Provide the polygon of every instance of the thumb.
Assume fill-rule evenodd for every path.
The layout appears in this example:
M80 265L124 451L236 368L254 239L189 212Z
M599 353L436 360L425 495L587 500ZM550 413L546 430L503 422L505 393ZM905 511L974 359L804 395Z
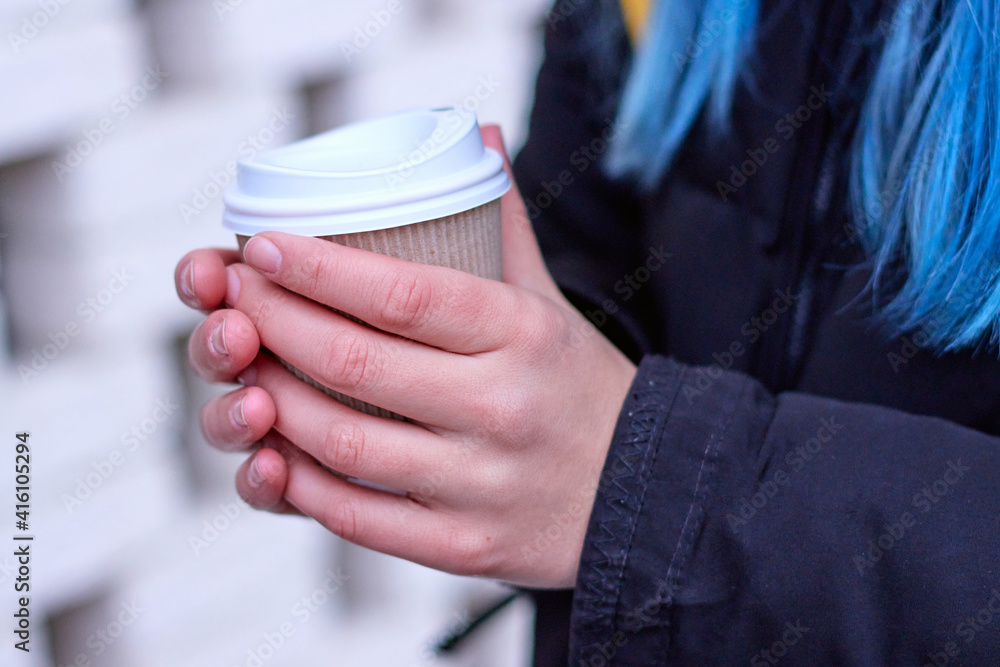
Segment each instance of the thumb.
M504 161L504 167L513 186L502 198L502 232L503 278L504 282L535 291L550 297L562 296L547 270L522 198L517 188L500 128L494 124L480 128L484 144L500 153Z

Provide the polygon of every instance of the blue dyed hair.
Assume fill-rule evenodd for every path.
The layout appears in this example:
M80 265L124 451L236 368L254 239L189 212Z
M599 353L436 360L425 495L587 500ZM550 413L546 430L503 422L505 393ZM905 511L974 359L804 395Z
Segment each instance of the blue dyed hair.
M882 55L863 104L851 157L850 191L853 226L872 263L871 287L883 320L893 335L921 330L930 348L942 353L998 341L1000 314L1000 19L997 0L900 0L894 11ZM658 0L626 84L618 112L619 134L605 165L611 176L632 178L647 190L655 187L669 169L683 141L702 112L715 135L725 134L735 90L746 68L757 23L758 0Z
M609 153L605 166L614 177L634 176L648 189L654 187L672 162L677 151L705 106L711 126L720 131L726 129L737 80L745 70L740 66L751 45L756 23L757 0L660 0L654 7L646 41L634 60L629 80L623 92L618 116L619 138Z

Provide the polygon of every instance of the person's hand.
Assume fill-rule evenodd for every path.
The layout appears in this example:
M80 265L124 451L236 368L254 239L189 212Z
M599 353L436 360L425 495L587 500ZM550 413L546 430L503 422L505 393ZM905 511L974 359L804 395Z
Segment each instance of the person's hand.
M188 349L189 363L200 376L211 382L230 383L259 355L260 343L256 329L243 313L233 310L221 310L227 287L226 266L242 261L239 252L231 249L202 249L188 253L175 268L175 284L179 296L186 305L210 313L189 338ZM275 408L272 399L262 388L248 387L233 391L203 406L200 417L202 431L209 443L226 451L259 450L259 444L281 446L286 442L276 432L269 432L275 421ZM283 459L276 451L268 447L243 464L237 477L237 487L242 497L253 498L255 508L278 512L299 513L282 498L288 470Z
M258 234L244 249L248 267L217 251L182 259L178 279L196 262L186 301L204 309L216 308L222 270L226 272L226 309L212 313L191 337L191 362L202 375L217 382L238 378L250 387L213 400L203 409L203 428L210 442L228 449L246 448L274 427L261 449L239 471L236 485L249 504L263 509L297 509L352 542L455 574L482 575L532 587L573 587L596 488L621 406L636 368L568 304L547 273L519 196L513 191L504 197L504 284L448 269L419 265L315 239L273 232ZM357 413L295 378L267 353L257 355L261 345L330 388L409 417L412 424ZM404 491L399 495L353 484L326 471L320 463L347 475ZM487 143L503 151L498 130L483 129ZM349 313L376 328L366 328L323 307Z

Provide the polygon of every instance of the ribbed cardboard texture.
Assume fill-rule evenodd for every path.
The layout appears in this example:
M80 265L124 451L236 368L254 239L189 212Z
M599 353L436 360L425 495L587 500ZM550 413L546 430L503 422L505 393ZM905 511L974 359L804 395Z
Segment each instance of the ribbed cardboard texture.
M502 277L502 244L500 199L456 215L400 227L361 233L319 237L343 245L419 263L457 269L481 277L500 281ZM404 420L403 416L334 391L283 360L279 359L284 366L299 378L355 410L375 416ZM249 237L237 236L241 253ZM352 320L361 322L354 317L341 313Z

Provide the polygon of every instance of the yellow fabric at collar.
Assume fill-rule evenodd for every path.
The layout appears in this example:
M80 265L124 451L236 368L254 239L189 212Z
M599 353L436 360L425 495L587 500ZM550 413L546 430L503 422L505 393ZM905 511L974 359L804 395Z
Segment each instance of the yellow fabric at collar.
M633 44L638 42L644 30L649 16L650 10L651 0L620 0L627 28Z

